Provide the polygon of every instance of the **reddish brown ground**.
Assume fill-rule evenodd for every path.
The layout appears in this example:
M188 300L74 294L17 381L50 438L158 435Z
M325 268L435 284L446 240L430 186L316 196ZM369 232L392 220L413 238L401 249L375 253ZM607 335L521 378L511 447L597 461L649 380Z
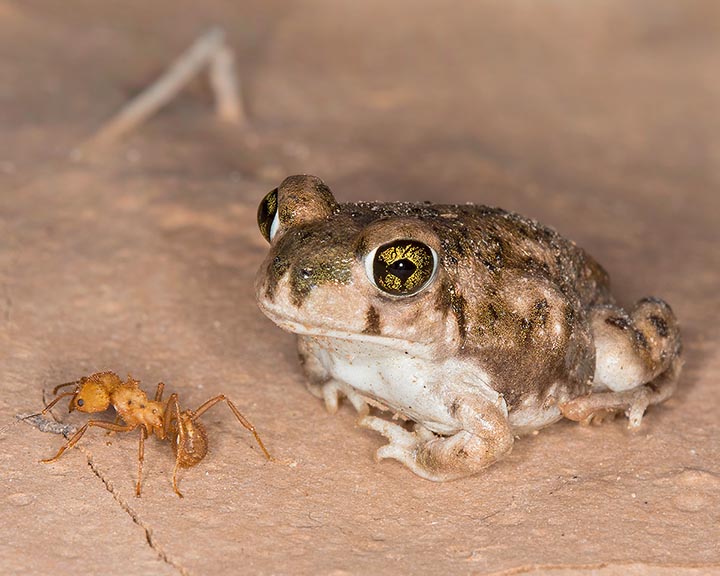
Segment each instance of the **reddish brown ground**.
M42 405L44 389L102 368L131 373L150 388L161 378L191 406L224 391L250 416L282 463L267 464L249 437L222 408L207 414L212 450L202 465L181 475L184 501L171 490L172 455L167 445L148 443L143 498L135 499L136 438L93 433L55 465L36 462L53 454L63 439L18 423L0 432L0 573L13 574L490 574L700 575L720 572L719 284L720 280L720 6L711 0L432 2L415 0L192 2L0 0L0 426ZM651 293L671 302L683 324L687 364L676 398L649 413L639 434L630 434L621 420L594 429L563 422L518 443L510 458L475 478L441 485L421 480L396 463L372 461L381 438L357 427L350 408L331 416L305 391L291 336L274 327L254 305L252 281L267 248L254 223L257 201L287 174L309 171L325 178L340 199L413 199L496 204L538 218L585 245L612 273L616 292L624 304ZM223 24L236 51L251 125L243 130L219 125L212 118L208 86L199 80L143 128L95 159L71 160L72 149L160 72L194 37L215 23ZM84 418L55 411L73 424Z

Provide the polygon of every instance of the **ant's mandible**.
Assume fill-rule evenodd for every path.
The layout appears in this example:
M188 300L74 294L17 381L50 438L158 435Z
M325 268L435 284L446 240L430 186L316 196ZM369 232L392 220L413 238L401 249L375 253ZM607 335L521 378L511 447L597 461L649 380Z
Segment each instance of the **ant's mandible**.
M241 424L252 433L263 453L269 461L274 460L265 447L255 428L226 396L221 394L209 399L194 410L181 410L177 394L173 393L166 401L162 401L164 383L160 382L157 386L154 400L149 400L145 392L140 389L138 381L129 376L124 383L114 372L99 372L78 380L56 386L52 395L65 386L74 386L73 391L58 394L40 414L45 414L63 398L70 396L69 411L77 410L86 413L100 413L112 406L118 414L114 422L91 419L75 432L53 457L41 461L47 463L57 461L66 450L73 447L90 427L98 427L113 432L129 432L139 428L138 475L135 494L140 497L145 438L154 435L160 440L167 440L171 443L176 459L173 475L173 488L178 497L183 497L177 486L177 473L179 468L189 468L199 463L207 455L208 445L207 432L198 417L223 400Z

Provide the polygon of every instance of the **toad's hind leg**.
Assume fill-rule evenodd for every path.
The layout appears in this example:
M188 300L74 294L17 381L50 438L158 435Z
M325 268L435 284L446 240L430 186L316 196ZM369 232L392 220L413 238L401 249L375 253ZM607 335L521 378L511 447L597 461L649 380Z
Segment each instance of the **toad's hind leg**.
M680 335L677 321L670 307L663 300L647 298L638 302L630 314L615 306L605 306L595 309L592 314L592 328L596 349L596 365L593 388L593 393L589 396L575 399L559 406L565 418L587 423L600 420L606 415L624 411L629 419L629 427L634 429L640 426L643 415L648 406L662 402L671 396L675 389L682 365Z

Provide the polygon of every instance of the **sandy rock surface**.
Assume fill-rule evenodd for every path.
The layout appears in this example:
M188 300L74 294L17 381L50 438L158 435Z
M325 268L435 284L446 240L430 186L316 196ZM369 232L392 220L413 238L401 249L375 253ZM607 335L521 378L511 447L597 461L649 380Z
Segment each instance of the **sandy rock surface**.
M720 419L718 415L720 275L720 8L709 1L467 2L356 1L190 2L0 0L0 571L4 574L481 574L691 576L720 573ZM299 171L323 176L341 200L423 200L500 205L546 222L585 247L608 269L622 304L650 294L669 300L682 324L687 362L676 397L649 412L639 433L629 433L622 419L593 428L562 422L519 442L508 459L473 478L441 485L421 480L396 463L372 461L382 438L358 427L349 406L332 416L305 390L292 336L277 329L254 305L253 278L267 248L255 225L256 203L285 176ZM181 472L182 501L172 491L173 454L168 444L147 442L142 498L135 498L137 436L92 431L56 464L37 463L54 454L64 439L15 422L15 414L39 410L53 386L99 370L133 374L150 391L160 379L190 408L221 392L231 397L256 426L279 462L268 463L228 410L219 406L205 416L212 451L198 467ZM136 133L99 154L81 155L73 151L205 29L220 22L236 52L250 125L237 129L214 120L207 83L201 78ZM78 426L86 417L57 406L56 417Z

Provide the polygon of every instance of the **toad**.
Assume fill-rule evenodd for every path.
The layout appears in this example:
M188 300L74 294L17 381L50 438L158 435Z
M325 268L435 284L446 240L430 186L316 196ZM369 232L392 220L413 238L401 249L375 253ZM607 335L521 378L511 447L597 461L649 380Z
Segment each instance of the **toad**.
M423 478L440 482L472 475L497 461L510 452L515 438L565 418L588 423L624 412L632 429L637 429L648 406L665 401L674 391L681 367L681 343L677 320L668 304L657 298L643 298L627 311L614 303L606 271L581 248L538 222L492 206L419 203L337 203L328 187L317 176L291 176L264 197L257 212L260 231L270 243L270 250L257 275L256 294L260 309L281 328L297 334L299 352L311 393L323 399L331 413L345 397L360 414L359 424L382 434L389 442L377 450L377 459L396 459ZM369 406L395 414L394 422Z

